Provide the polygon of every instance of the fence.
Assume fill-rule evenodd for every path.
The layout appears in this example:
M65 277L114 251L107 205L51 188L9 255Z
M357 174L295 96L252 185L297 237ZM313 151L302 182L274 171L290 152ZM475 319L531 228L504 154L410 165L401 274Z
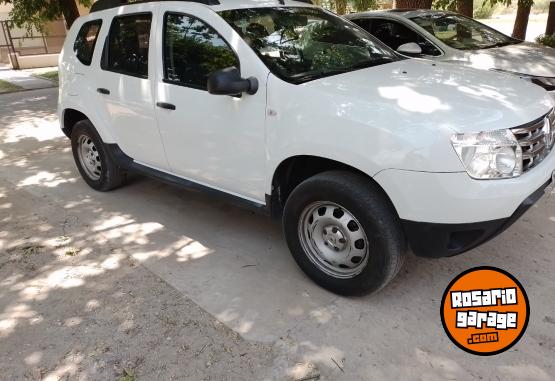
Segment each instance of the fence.
M60 53L63 45L66 34L65 23L63 20L57 20L46 24L44 28L44 32L32 31L15 27L11 22L7 21L0 21L0 63L11 63L14 68L19 68L18 57Z

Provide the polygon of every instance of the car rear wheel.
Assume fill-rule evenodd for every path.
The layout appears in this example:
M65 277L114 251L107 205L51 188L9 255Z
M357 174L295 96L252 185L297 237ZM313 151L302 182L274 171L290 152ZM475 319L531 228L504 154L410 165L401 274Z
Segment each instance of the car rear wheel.
M89 186L96 190L103 191L107 191L118 187L123 184L125 177L125 172L120 169L108 154L103 142L90 121L83 120L76 123L72 130L71 137L72 149L75 162L80 173Z
M287 243L296 261L306 274L321 286L338 294L353 295L370 293L379 290L392 280L401 267L407 249L406 242L398 217L390 201L377 186L364 176L346 171L330 171L319 174L304 181L293 190L286 203L283 222Z

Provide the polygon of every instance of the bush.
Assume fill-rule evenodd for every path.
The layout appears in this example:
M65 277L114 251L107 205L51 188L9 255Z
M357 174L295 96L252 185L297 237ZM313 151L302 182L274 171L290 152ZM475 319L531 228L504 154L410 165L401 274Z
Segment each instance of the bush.
M492 16L494 12L494 7L492 7L488 2L487 4L483 4L482 6L475 9L474 10L473 14L473 18L478 19L490 19Z
M536 38L536 42L543 45L550 47L555 48L555 35L541 35Z

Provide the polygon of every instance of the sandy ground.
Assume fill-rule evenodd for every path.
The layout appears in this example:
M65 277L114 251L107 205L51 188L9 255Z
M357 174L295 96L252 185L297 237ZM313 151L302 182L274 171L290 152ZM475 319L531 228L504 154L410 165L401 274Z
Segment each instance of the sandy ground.
M0 95L0 325L0 379L97 380L162 380L177 379L200 380L384 380L388 379L417 380L552 380L555 373L555 196L542 198L520 221L494 241L457 258L427 260L410 256L398 278L379 294L360 298L342 298L318 288L299 271L283 242L280 227L265 218L228 205L204 195L177 189L149 179L137 178L125 187L109 193L97 193L86 186L76 171L67 140L59 130L55 112L57 88ZM480 265L498 266L514 274L523 284L530 298L531 316L527 332L518 344L507 352L493 357L476 357L461 351L448 340L440 324L439 307L442 293L451 279L462 271Z
M516 13L509 14L496 15L490 19L477 20L489 26L498 30L507 35L511 36L513 30ZM526 41L535 42L536 37L545 33L545 31L547 20L547 13L540 13L538 14L531 14L529 20L526 35Z

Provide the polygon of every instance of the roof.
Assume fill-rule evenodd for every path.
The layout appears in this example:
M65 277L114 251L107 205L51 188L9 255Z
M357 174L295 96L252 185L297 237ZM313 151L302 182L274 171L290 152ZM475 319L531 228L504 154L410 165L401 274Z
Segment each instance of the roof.
M140 0L136 1L122 0L99 0L92 4L90 12L95 12L115 8L122 6L144 3L150 3L166 1L185 2L199 3L210 7L217 11L221 10L247 8L268 7L291 6L312 6L312 0L299 0L295 1L291 0Z

